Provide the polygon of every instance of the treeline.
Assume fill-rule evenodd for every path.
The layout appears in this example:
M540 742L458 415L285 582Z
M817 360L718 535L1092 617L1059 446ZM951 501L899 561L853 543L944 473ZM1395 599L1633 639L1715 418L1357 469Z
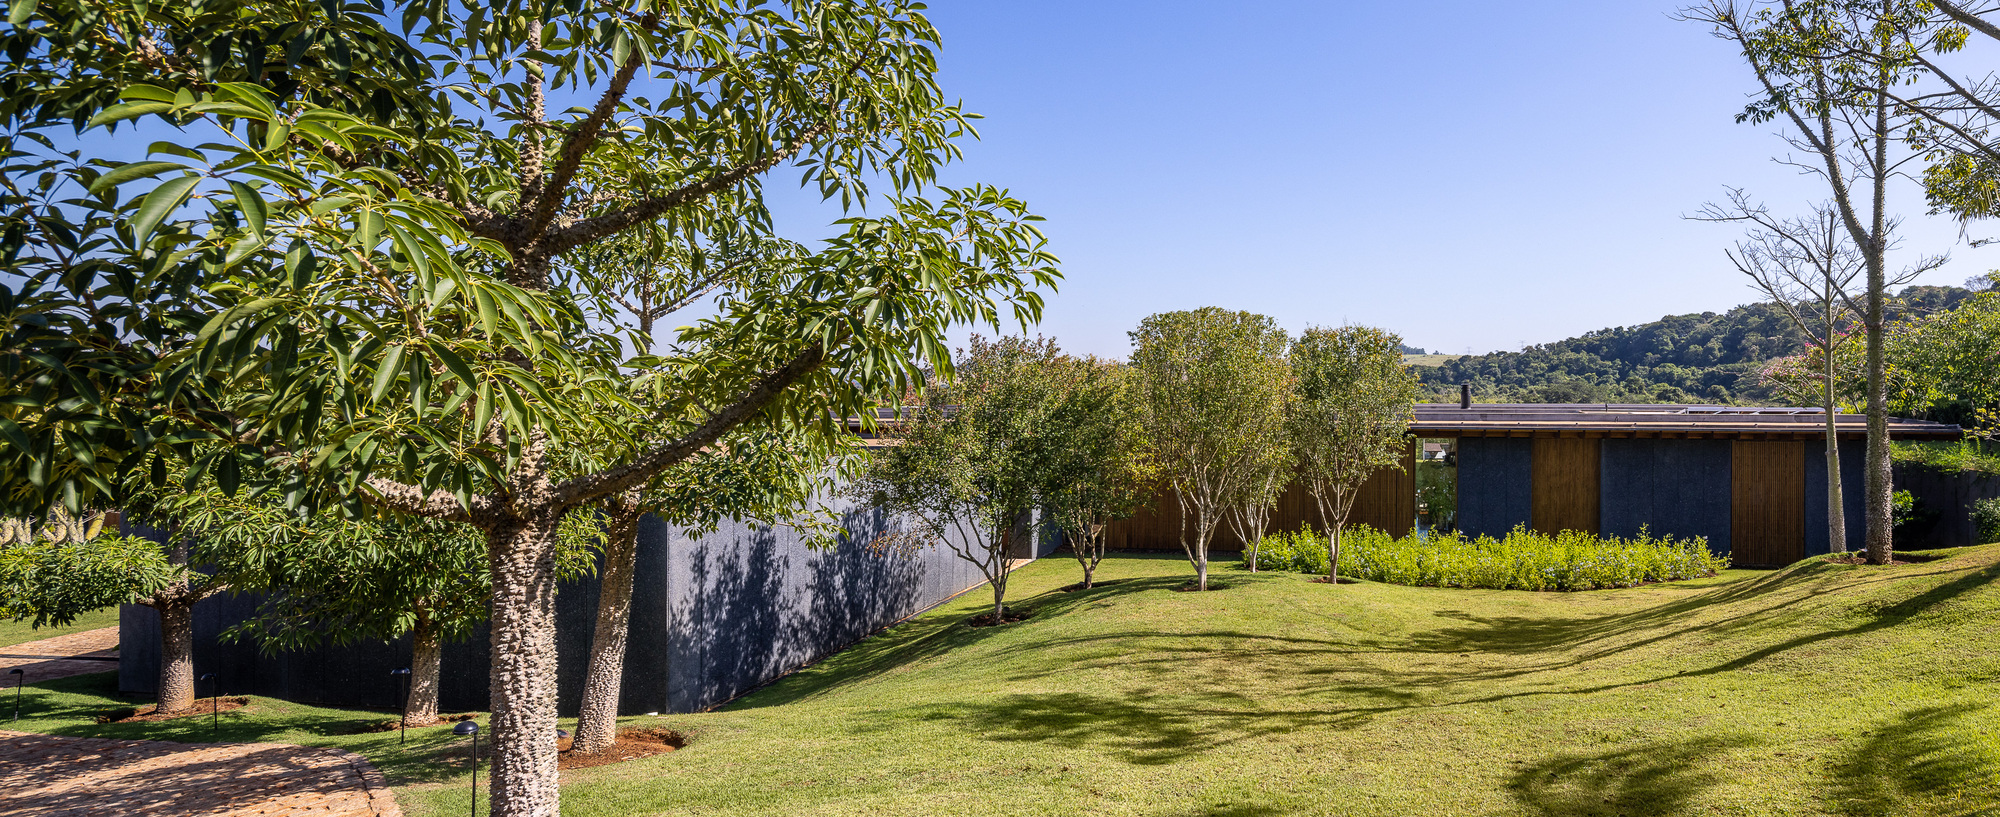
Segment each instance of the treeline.
M1782 396L1763 380L1764 369L1771 361L1804 352L1803 337L1778 308L1770 303L1754 303L1722 312L1676 315L1645 324L1604 329L1519 351L1460 357L1417 370L1428 400L1455 401L1460 384L1470 384L1476 401L1489 402L1554 403L1782 403ZM1892 320L1904 320L1952 309L1974 293L1967 289L1947 286L1911 286L1892 299Z

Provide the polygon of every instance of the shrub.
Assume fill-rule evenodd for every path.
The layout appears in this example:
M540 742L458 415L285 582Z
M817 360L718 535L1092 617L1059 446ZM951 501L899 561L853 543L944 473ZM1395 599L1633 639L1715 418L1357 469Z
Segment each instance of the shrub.
M1970 515L1981 541L1988 542L2000 542L2000 497L1975 501L1971 507Z
M1340 570L1344 576L1412 586L1569 591L1623 587L1711 575L1728 566L1728 558L1712 555L1704 538L1678 539L1654 536L1644 530L1630 539L1567 531L1552 536L1517 527L1500 540L1485 535L1471 540L1458 533L1399 539L1366 526L1357 526L1344 533ZM1294 569L1310 573L1326 573L1325 540L1307 530L1286 537L1292 549ZM1302 537L1313 546L1298 547Z

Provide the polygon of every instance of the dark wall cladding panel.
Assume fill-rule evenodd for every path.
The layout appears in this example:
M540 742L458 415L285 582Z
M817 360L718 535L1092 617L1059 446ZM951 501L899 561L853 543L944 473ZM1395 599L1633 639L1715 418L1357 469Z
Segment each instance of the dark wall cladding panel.
M1603 441L1601 478L1603 534L1625 537L1637 535L1642 527L1654 535L1681 537L1704 536L1715 553L1728 552L1731 515L1732 442L1728 440L1680 439L1630 439L1608 438Z
M1973 471L1948 471L1920 465L1899 465L1894 470L1894 489L1911 491L1915 502L1916 519L1895 530L1895 546L1898 550L1956 547L1983 544L1970 517L1971 503L2000 496L2000 475Z
M1501 538L1517 525L1530 525L1532 512L1532 440L1528 438L1467 437L1459 439L1457 451L1458 471L1458 527L1469 536L1487 535Z
M690 537L652 517L642 521L620 709L624 714L691 711L712 706L762 685L984 582L979 570L938 546L905 556L874 554L866 544L885 530L904 528L871 509L856 509L844 500L827 500L822 506L842 515L850 536L840 546L820 552L807 547L791 529L732 524L706 536ZM254 613L261 597L236 593L205 600L195 608L195 673L217 672L223 694L259 694L307 703L392 709L399 705L392 669L408 665L411 653L407 638L261 655L254 643L219 644L219 632ZM600 582L593 576L561 584L557 594L558 710L566 718L577 713L593 629ZM483 624L465 640L445 648L439 702L444 711L487 710L489 635ZM151 695L157 687L158 621L152 609L128 604L120 614L120 691ZM1034 554L1044 557L1061 543L1054 537L1035 543Z
M1825 443L1822 439L1808 441L1805 465L1805 553L1809 556L1830 553L1826 510L1827 498ZM1847 550L1860 550L1865 540L1863 524L1862 482L1865 464L1865 440L1842 440L1839 449Z

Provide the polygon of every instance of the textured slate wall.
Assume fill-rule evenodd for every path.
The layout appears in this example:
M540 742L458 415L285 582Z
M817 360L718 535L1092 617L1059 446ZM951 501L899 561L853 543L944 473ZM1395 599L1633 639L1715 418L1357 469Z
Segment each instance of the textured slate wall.
M1459 440L1457 449L1458 475L1458 528L1469 537L1484 535L1502 537L1515 526L1530 524L1532 512L1532 439L1526 438L1465 437Z
M825 505L841 513L851 536L837 548L822 553L806 547L791 529L732 524L708 536L691 537L651 517L642 522L621 712L692 711L726 701L984 582L978 569L936 546L905 557L873 555L864 543L897 524L872 510L854 510L839 499ZM262 655L252 643L220 644L219 632L255 611L257 596L238 593L205 600L195 608L195 673L217 672L223 694L257 694L310 703L388 708L397 706L397 690L389 671L409 664L408 639ZM573 717L581 692L599 588L595 576L561 585L557 598L558 697L561 714ZM487 709L488 636L483 626L468 639L445 648L440 695L446 712ZM121 610L119 682L122 692L152 695L157 684L158 620L152 609L129 604ZM1050 538L1020 552L1021 557L1048 555L1060 542Z
M1826 520L1827 490L1825 444L1823 439L1808 441L1805 462L1805 555L1810 556L1831 552ZM1864 439L1841 440L1839 452L1847 551L1862 549L1865 538L1862 484L1863 484L1866 447Z
M1725 553L1730 547L1732 446L1730 440L1676 439L1604 439L1602 451L1601 490L1602 534L1632 537L1644 525L1651 534L1680 537L1705 536L1714 552Z
M1897 529L1895 544L1896 549L1915 549L1957 547L1982 544L1969 515L1972 502L2000 496L2000 475L1968 471L1947 471L1919 465L1899 466L1894 469L1893 485L1897 490L1910 490L1915 500L1916 519Z

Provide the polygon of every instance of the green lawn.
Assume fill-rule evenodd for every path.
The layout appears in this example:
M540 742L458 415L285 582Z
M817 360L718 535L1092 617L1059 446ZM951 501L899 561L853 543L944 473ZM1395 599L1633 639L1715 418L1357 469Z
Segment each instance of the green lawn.
M118 625L118 607L111 607L88 613L69 626L34 629L29 621L17 621L0 619L0 648L27 642Z
M1179 559L1119 558L1104 565L1111 585L1080 594L1052 590L1076 579L1074 562L1048 559L1016 574L1014 596L1035 617L1000 629L971 629L959 623L979 606L976 595L884 634L718 712L632 720L689 731L693 745L670 755L564 774L566 815L740 814L1525 815L1974 815L2000 812L2000 545L1954 552L1945 560L1883 569L1810 563L1782 572L1731 571L1721 577L1630 590L1561 594L1313 584L1296 574L1219 573L1228 589L1206 594L1172 592L1189 571ZM337 712L260 700L250 715L223 719L231 737L347 746L382 763L412 817L464 813L466 780L434 759L444 737L433 730L410 752L396 751L393 737L336 734L380 715ZM61 710L26 727L62 733L193 738L205 722L113 728L88 725L87 709L104 704L101 680L73 680L30 691L38 713Z

